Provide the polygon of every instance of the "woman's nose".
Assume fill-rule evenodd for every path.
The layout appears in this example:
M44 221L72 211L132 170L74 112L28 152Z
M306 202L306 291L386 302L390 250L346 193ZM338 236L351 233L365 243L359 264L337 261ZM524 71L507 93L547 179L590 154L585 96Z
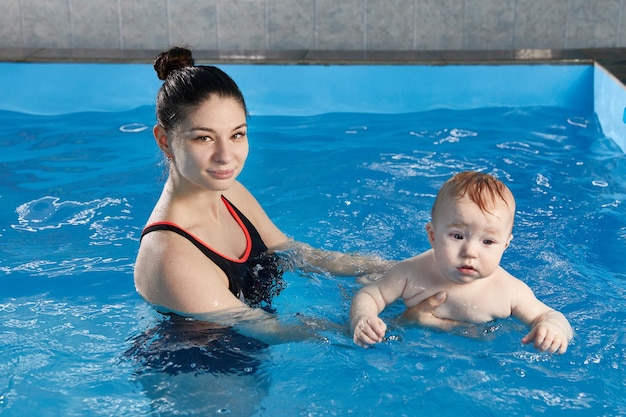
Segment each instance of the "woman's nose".
M215 143L215 147L214 158L219 162L229 162L232 158L233 152L232 148L232 144L230 141L218 139Z

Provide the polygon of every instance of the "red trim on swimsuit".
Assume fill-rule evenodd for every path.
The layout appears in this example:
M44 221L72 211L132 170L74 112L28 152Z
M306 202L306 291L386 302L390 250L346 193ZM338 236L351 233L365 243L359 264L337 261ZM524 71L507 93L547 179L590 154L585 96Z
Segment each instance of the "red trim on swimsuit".
M222 201L231 215L244 233L246 240L246 248L243 255L239 259L230 257L219 252L212 248L198 237L182 228L175 223L166 221L154 222L147 225L144 229L145 230L150 227L157 225L167 225L172 226L184 231L195 239L206 248L219 256L227 260L238 263L245 263L249 258L252 248L252 242L250 234L248 230L243 223L241 219L232 206L226 199L226 198L222 196Z

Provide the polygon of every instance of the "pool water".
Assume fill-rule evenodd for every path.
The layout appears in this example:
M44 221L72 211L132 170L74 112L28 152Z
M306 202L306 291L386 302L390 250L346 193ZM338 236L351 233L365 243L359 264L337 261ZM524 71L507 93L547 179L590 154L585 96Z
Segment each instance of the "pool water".
M514 236L502 265L529 284L540 299L568 316L576 335L566 354L558 356L541 353L519 343L527 328L512 318L475 326L472 336L397 326L393 319L403 308L398 302L382 313L390 328L388 340L367 351L353 345L348 328L348 304L360 286L354 279L319 273L286 272L287 288L274 301L280 318L288 323L319 323L318 337L307 341L255 347L226 334L223 347L247 359L233 362L232 369L209 372L200 367L203 357L224 354L199 348L185 371L170 373L146 368L131 353L137 340L158 344L168 323L136 294L131 276L140 233L163 184L164 168L151 135L155 109L148 106L121 112L97 112L42 116L0 111L0 203L2 212L0 270L0 412L3 416L198 415L319 416L508 415L626 416L626 280L624 254L626 250L626 157L613 141L604 136L594 115L555 107L490 108L398 114L333 113L316 116L252 116L249 121L251 154L240 180L252 191L278 226L291 237L325 249L366 253L392 259L403 259L429 248L424 229L436 191L453 173L470 169L493 173L509 186L518 200Z

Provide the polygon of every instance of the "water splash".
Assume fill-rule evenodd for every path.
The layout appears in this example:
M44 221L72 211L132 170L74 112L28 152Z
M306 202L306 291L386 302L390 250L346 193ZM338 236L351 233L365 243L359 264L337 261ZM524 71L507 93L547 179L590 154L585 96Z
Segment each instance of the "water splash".
M121 199L110 198L96 199L84 202L76 201L61 201L60 197L46 196L41 198L25 203L17 207L16 211L18 215L18 224L11 225L13 229L35 232L50 229L57 229L67 225L81 225L88 224L94 217L99 209L108 206L114 206L122 204L123 200Z

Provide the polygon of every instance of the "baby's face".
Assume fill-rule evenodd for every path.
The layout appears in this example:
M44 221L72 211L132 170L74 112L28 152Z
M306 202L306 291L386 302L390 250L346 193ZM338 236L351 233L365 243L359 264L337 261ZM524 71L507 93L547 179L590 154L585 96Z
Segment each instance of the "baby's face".
M513 204L507 205L503 200L498 200L494 206L488 208L489 212L484 212L470 199L464 197L459 200L454 200L442 205L434 223L428 227L429 238L435 251L435 258L438 266L445 275L452 281L463 284L491 276L498 268L502 256L512 237L511 232L513 223L514 211Z

